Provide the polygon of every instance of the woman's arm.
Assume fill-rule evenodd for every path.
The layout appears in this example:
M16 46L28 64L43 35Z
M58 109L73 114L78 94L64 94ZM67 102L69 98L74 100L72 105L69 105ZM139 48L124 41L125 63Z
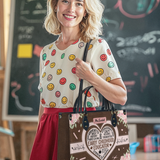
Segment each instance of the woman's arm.
M40 120L44 110L44 108L41 104L41 101L39 107L38 122L38 126L39 125Z
M109 82L106 81L96 74L91 68L90 64L81 60L78 58L76 58L77 63L76 64L76 74L80 79L84 79L86 80L94 86L105 98L112 102L116 104L119 104L124 105L126 103L127 99L127 93L126 88L123 82L120 78L112 80Z

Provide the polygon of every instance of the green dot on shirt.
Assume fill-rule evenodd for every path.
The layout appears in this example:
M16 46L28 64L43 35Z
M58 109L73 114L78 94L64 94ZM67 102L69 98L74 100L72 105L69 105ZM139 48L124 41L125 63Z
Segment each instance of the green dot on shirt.
M108 65L109 68L113 68L114 67L114 63L113 62L109 62Z
M76 88L76 85L72 83L70 85L70 89L73 90L77 89Z
M62 59L65 57L65 53L64 52L61 56L61 60Z

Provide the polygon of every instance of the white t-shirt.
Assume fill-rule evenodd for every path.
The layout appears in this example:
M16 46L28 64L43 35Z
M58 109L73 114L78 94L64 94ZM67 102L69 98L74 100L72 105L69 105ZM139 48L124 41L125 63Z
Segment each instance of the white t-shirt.
M76 69L76 63L75 58L83 58L84 51L86 43L85 43L79 39L79 40L75 42L64 50L59 50L54 42L45 46L41 52L40 57L40 82L38 88L41 94L41 103L43 107L54 108L68 108L73 107L76 99L78 95L79 89L80 79L75 75ZM113 80L114 79L121 78L116 62L110 49L106 41L100 38L101 39L96 39L92 40L88 50L87 57L86 61L90 63L92 68L99 76L107 81ZM86 106L89 107L95 107L99 105L98 91L92 87L87 95L87 99ZM92 85L88 81L84 80L83 83L83 89ZM83 92L83 100L85 94Z

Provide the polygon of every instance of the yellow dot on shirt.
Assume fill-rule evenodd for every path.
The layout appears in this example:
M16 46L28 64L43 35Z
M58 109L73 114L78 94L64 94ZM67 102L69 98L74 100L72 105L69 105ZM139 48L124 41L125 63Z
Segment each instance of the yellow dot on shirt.
M49 48L50 50L53 46L53 44L49 46Z
M50 104L49 104L51 108L53 108L57 105L56 104L55 102L50 102Z
M107 81L109 82L111 79L111 77L107 77L106 80Z
M72 61L75 59L75 55L71 54L69 57L69 60Z
M55 65L55 62L54 62L50 64L50 66L52 69Z
M65 104L67 103L67 97L63 97L62 99L62 103Z
M97 71L97 73L99 76L103 74L104 72L105 71L101 68L100 67Z
M91 48L93 48L93 45L91 43L88 48L89 51Z
M57 75L60 75L62 73L62 69L57 69Z
M50 91L52 91L54 89L54 85L51 83L47 85L47 89Z
M46 72L44 72L42 76L43 79L46 75Z

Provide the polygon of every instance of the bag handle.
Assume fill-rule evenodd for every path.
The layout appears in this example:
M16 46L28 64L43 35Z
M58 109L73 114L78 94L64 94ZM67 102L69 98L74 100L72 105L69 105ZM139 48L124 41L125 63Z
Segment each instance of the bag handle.
M76 113L77 112L78 114L79 110L80 107L80 113L82 113L82 95L83 83L83 79L81 79L80 82L79 93L78 98L79 96L77 107L75 106L77 105L74 105L73 112ZM83 61L86 62L87 55L88 49L92 40L91 40L86 44L83 56Z
M82 91L83 85L83 79L80 80L79 94L76 100L73 108L73 112L76 113L80 113L78 112L82 113L82 95L84 92L85 91L86 91L86 96L88 92L90 88L94 87L92 86L90 86L86 88ZM102 109L100 110L107 110L110 111L108 110L112 111L110 110L114 111L115 110L113 104L109 101L106 99L99 93L99 97L103 98L102 99ZM92 40L91 40L86 44L83 57L83 61L86 62L87 55L89 46ZM87 115L86 105L86 103L87 95L86 97L85 95L84 106L84 111Z

